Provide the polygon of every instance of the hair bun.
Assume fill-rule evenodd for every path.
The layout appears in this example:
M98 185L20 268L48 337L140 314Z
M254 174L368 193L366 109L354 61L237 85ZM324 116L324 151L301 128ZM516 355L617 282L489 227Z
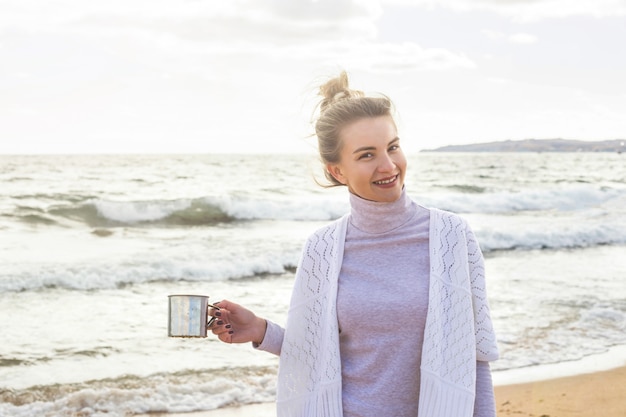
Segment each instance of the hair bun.
M319 93L323 98L320 107L321 112L324 112L327 108L340 101L358 97L364 97L364 92L357 90L353 90L349 88L348 74L343 70L338 77L331 79L321 86Z
M350 96L350 95L349 91L341 91L337 93L332 97L331 102L336 102L346 98L349 98Z

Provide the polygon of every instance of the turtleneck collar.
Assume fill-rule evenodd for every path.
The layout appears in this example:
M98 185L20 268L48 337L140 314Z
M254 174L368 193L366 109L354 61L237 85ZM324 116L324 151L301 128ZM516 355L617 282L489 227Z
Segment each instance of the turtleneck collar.
M403 188L401 195L395 202L377 202L364 199L350 192L350 200L351 210L350 223L359 230L369 233L378 234L391 231L403 225L412 219L417 212L415 203L406 195L406 188Z

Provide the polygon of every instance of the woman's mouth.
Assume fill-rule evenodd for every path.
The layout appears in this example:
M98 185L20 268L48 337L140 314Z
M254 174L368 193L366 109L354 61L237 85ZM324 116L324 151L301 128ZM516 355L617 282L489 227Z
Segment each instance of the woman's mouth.
M393 183L397 180L398 176L399 175L394 175L396 176L391 177L376 181L372 182L376 185L388 185Z

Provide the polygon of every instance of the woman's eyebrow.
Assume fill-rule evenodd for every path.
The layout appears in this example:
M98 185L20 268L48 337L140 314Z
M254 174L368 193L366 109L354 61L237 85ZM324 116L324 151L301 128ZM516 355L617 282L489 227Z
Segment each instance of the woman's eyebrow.
M376 147L372 146L366 146L359 148L352 152L355 154L363 151L367 151L376 150ZM394 143L399 141L401 139L398 137L396 137L390 141L387 146L394 144Z
M355 154L363 151L376 150L376 147L372 146L364 146L366 147L362 147L357 149L352 153Z

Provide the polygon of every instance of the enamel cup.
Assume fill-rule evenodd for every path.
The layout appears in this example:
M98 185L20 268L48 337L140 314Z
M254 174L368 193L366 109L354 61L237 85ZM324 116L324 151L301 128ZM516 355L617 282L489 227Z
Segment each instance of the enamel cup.
M208 313L208 308L220 309L216 306L209 304L209 297L201 295L169 295L168 321L168 337L207 337L207 328L212 324L214 317L209 320Z

